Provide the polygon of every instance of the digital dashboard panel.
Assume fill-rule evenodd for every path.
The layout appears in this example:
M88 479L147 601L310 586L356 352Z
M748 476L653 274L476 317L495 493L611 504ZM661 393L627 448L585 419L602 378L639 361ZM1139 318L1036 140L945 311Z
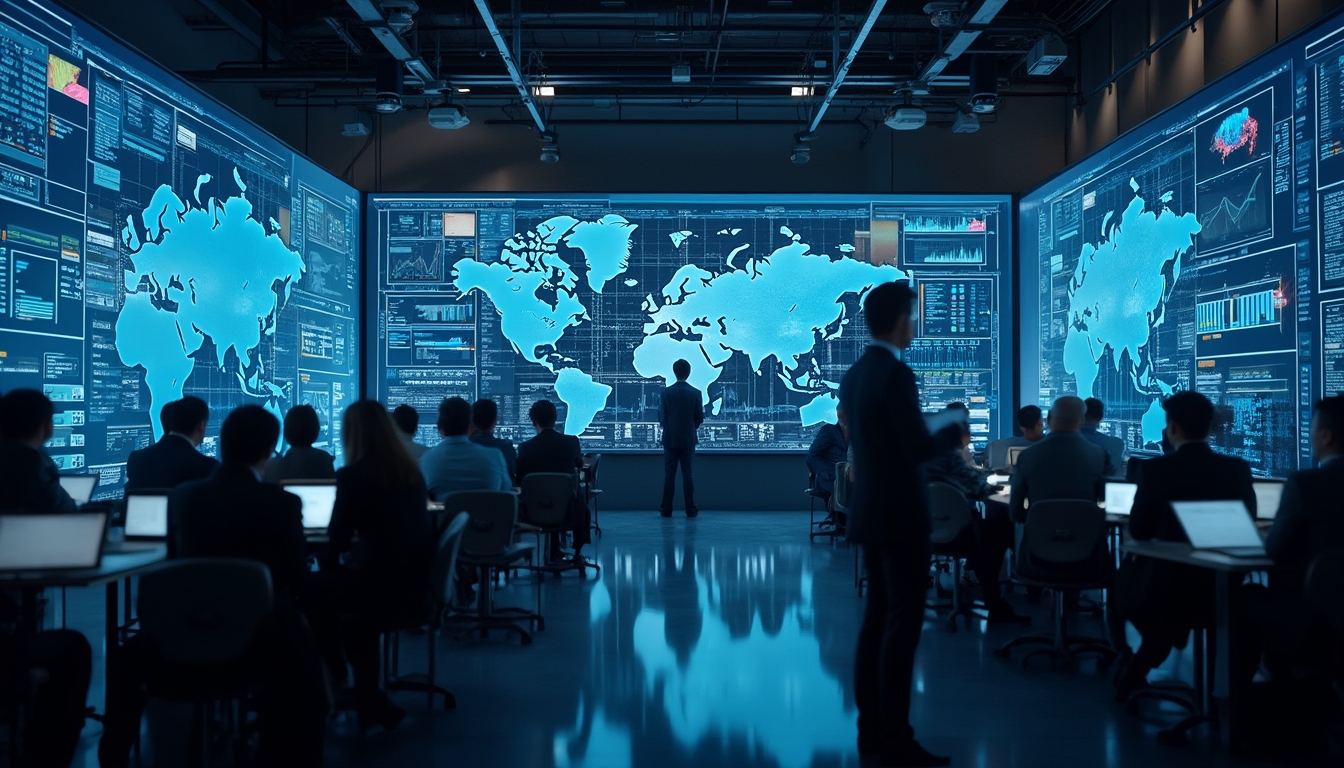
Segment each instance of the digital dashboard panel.
M1011 291L1003 269L1010 233L1010 200L1005 197L911 197L692 195L535 196L529 197L371 194L367 201L369 322L367 329L368 394L390 405L411 404L422 414L421 440L434 444L436 406L444 396L489 397L500 403L499 435L518 442L532 435L527 408L540 397L556 401L567 432L582 435L587 450L653 450L660 446L656 404L678 358L692 363L690 382L706 395L702 450L804 451L820 423L834 421L839 380L868 343L860 300L875 284L911 280L920 298L918 337L906 358L919 376L927 410L958 400L970 404L974 439L981 444L1011 430Z
M1108 405L1104 428L1124 439L1132 455L1158 453L1165 421L1160 400L1177 390L1196 390L1213 399L1220 413L1212 440L1221 449L1249 460L1258 475L1282 476L1310 462L1309 421L1313 398L1344 391L1344 128L1344 17L1334 16L1281 45L1121 137L1022 198L1019 207L1022 330L1021 389L1023 400L1045 406L1062 393L1098 397Z
M322 417L321 445L339 453L339 414L358 389L359 194L221 105L81 21L43 2L0 0L0 389L41 388L56 403L56 434L47 448L62 471L100 473L99 498L115 495L123 483L125 456L159 437L159 408L185 394L205 398L215 413L204 450L214 453L218 425L229 408L255 402L281 415L293 404L311 403Z

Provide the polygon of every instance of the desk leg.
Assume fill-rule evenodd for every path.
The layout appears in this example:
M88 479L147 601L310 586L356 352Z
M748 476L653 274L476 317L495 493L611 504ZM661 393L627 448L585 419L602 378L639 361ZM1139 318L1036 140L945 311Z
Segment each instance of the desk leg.
M119 631L118 626L119 609L118 605L119 599L118 583L114 581L106 584L105 627L106 636L105 641L104 700L103 712L108 712L110 681L115 678L110 669L120 661L119 656Z
M1214 695L1219 701L1219 720L1226 725L1221 730L1225 747L1230 745L1238 726L1236 719L1238 712L1237 704L1244 702L1243 685L1231 673L1231 659L1238 657L1237 638L1232 631L1231 598L1234 578L1240 579L1244 574L1218 570L1216 585L1217 632Z

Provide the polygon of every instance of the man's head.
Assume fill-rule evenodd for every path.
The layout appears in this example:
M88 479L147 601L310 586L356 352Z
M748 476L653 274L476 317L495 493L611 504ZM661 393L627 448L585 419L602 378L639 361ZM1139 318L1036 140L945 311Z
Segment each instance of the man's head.
M550 400L539 400L532 405L529 411L529 417L535 429L539 432L548 429L553 429L558 418L558 414L555 406Z
M293 447L311 447L320 435L321 427L319 417L316 411L311 405L303 404L292 407L285 416L283 427L283 434L286 443Z
M1086 408L1083 400L1075 396L1064 396L1055 400L1049 413L1048 420L1048 425L1051 433L1064 432L1078 432L1085 416Z
M229 413L220 428L220 456L223 463L248 466L259 470L272 457L281 432L281 424L275 416L258 405L243 405Z
M673 364L673 371L677 381L682 382L688 380L691 370L691 365L686 359L678 359Z
M1164 433L1173 447L1178 449L1185 443L1207 440L1215 414L1213 404L1202 394L1192 391L1185 391L1174 394L1163 401L1162 406L1166 416L1166 426Z
M160 410L159 419L162 432L165 435L173 431L174 419L174 412L177 406L177 401L171 401L164 404Z
M391 413L392 419L399 431L410 437L413 437L417 434L420 418L418 411L412 406L405 404L400 404Z
M1084 425L1093 426L1099 425L1104 416L1105 410L1104 402L1094 397L1090 397L1084 400L1085 410Z
M498 407L496 402L490 399L482 398L473 403L471 409L471 422L475 431L489 433L495 429L498 421Z
M437 426L441 436L448 437L463 436L467 434L471 421L471 407L466 400L460 397L451 397L443 400L439 406Z
M1334 395L1315 402L1311 426L1311 436L1314 454L1319 461L1332 456L1344 454L1344 395Z
M186 437L195 446L199 446L203 442L208 424L210 412L208 404L200 398L192 396L187 396L171 404L171 422L166 431Z
M847 418L843 406L837 403L836 412L836 423L842 427L847 426Z
M51 439L54 429L53 421L54 407L51 401L40 391L32 389L15 389L0 397L0 436L25 443L35 448L39 448Z
M1022 433L1023 437L1032 442L1040 440L1044 433L1044 425L1041 409L1035 405L1027 405L1017 411L1017 423Z
M879 285L869 291L863 302L863 308L867 324L873 339L885 342L902 349L908 348L914 337L914 328L912 316L915 294L907 283L893 282Z
M969 423L969 408L964 402L955 401L947 404L944 410L948 412L955 412L964 415L957 423L960 429L962 447L969 445L971 441L971 435Z

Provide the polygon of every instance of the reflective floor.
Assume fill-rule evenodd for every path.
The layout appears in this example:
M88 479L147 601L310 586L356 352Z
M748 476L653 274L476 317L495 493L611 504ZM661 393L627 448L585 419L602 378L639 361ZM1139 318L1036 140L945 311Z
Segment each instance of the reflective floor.
M351 719L332 722L326 760L331 766L418 765L579 767L858 766L851 661L862 605L853 587L853 552L844 545L806 542L807 518L801 513L705 512L696 520L645 513L602 513L603 535L590 552L604 566L600 576L549 578L541 585L546 627L529 647L504 634L441 642L439 681L457 695L458 709L428 713L423 695L397 694L411 715L396 732L358 736ZM951 634L941 619L925 626L916 675L914 722L918 737L930 750L954 756L954 765L986 768L1056 766L1196 766L1253 765L1231 761L1203 730L1184 748L1159 747L1152 735L1180 715L1155 708L1133 718L1112 702L1107 674L1087 665L1070 674L1040 658L1028 669L995 658L990 651L1022 630L978 625ZM99 644L100 593L70 593L69 622ZM535 583L528 577L498 590L499 604L533 605ZM424 669L424 639L411 638L401 646L405 670ZM176 765L171 745L147 745L147 764ZM1017 595L1012 600L1043 629L1046 609ZM98 726L88 726L84 764L93 765ZM1075 630L1101 636L1100 622L1085 619ZM1172 658L1163 673L1178 676L1189 660ZM102 701L100 668L90 701Z

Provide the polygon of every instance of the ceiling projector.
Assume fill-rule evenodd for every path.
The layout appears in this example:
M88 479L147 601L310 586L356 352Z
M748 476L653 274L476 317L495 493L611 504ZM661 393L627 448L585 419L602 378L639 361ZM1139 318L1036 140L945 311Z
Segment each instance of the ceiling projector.
M465 110L457 105L447 105L442 107L435 108L428 111L428 121L430 126L437 129L452 130L463 128L470 123L470 119L466 116Z
M912 106L904 106L900 107L892 107L888 112L884 121L887 126L894 130L915 130L924 126L927 121L927 114L924 108Z

